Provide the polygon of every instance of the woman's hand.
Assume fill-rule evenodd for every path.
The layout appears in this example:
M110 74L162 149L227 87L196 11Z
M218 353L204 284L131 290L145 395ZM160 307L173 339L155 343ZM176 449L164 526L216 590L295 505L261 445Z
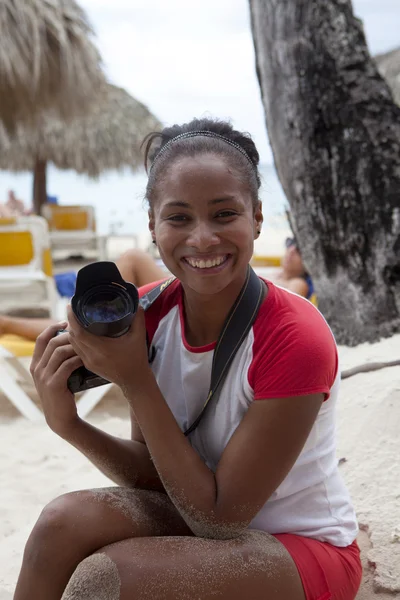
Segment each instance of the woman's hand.
M45 417L50 428L61 436L65 436L66 432L76 424L79 419L74 396L67 387L67 380L74 370L83 365L82 361L69 342L69 336L66 332L56 337L57 331L66 328L67 322L48 327L37 339L30 369L36 388L40 397Z
M76 353L82 360L86 368L111 382L115 383L124 390L133 386L139 386L151 372L148 362L144 313L143 309L139 308L133 319L130 329L127 333L117 338L97 336L87 331L80 325L72 311L71 307L68 307L69 335L70 342Z

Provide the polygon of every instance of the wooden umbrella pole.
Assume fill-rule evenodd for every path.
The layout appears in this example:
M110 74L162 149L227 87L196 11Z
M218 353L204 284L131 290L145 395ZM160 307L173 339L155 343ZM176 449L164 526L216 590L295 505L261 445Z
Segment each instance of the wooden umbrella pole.
M47 201L47 179L46 175L47 169L47 162L43 160L36 159L34 171L33 190L33 212L38 215L42 214L41 213L41 208Z

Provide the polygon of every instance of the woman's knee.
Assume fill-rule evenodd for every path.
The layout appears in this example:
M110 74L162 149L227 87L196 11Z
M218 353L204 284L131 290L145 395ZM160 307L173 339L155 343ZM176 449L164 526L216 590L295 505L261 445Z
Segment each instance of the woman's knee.
M74 563L85 558L105 546L131 537L152 536L175 534L185 534L187 527L171 503L166 496L153 492L112 487L68 493L57 498L48 504L42 512L32 532L25 549L24 560L34 565L47 564L69 559Z
M75 570L62 596L62 600L91 600L95 598L97 600L120 600L120 593L121 583L118 570L116 564L105 554L100 552L92 555L82 561Z
M78 547L80 539L85 533L86 529L80 526L80 516L82 504L85 500L85 492L76 492L63 495L51 501L42 511L32 531L25 548L24 560L33 563L39 568L42 563L45 566L56 560L63 555Z

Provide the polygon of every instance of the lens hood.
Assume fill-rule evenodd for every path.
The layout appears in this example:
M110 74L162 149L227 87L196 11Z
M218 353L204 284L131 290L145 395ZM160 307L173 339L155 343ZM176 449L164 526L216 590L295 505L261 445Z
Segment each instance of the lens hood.
M72 309L81 326L95 335L100 336L117 337L125 333L129 328L138 307L139 299L137 288L132 284L124 281L115 263L108 261L102 261L87 265L78 271L75 293L71 300ZM87 318L87 307L89 303L105 294L115 296L125 308L120 318L116 317L111 320L102 320L101 316L91 320Z

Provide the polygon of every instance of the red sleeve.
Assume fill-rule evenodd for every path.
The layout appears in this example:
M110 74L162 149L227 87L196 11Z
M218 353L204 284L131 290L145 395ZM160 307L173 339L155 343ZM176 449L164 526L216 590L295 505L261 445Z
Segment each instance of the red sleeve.
M160 321L171 309L179 301L180 289L180 282L176 279L165 289L146 311L145 314L146 329L149 343L151 343ZM139 288L138 290L140 298L161 283L168 280L169 276L161 280L147 284Z
M338 371L338 357L336 345L332 332L321 314L312 304L296 295L275 287L260 313L254 325L253 360L249 370L249 382L253 390L255 400L305 395L323 393L328 398Z

